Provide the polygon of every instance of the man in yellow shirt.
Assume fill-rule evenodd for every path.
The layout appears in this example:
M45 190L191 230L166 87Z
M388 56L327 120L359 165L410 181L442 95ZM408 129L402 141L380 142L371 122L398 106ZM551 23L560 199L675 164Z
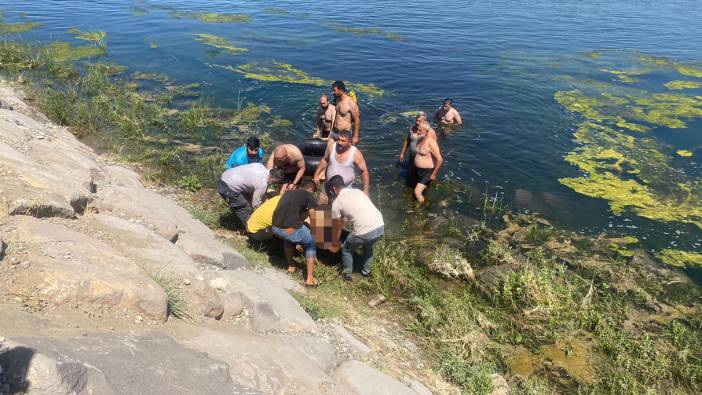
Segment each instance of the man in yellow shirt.
M277 207L282 195L277 195L263 202L251 215L246 224L247 235L251 240L262 241L270 239L274 237L271 229L274 211Z

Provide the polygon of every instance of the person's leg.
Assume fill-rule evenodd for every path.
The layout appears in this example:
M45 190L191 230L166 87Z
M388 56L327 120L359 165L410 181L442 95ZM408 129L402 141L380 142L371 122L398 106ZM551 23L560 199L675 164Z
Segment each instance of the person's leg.
M363 261L362 274L365 276L369 276L372 271L373 249L376 242L381 238L384 233L384 227L380 227L364 236L365 241L362 246L363 252Z
M268 227L260 230L254 233L249 233L247 234L250 239L256 241L264 241L272 239L274 236L270 227Z
M285 257L288 265L288 273L294 273L296 270L294 259L294 254L295 244L288 240L289 236L285 230L277 227L272 227L272 231L275 236L283 240Z
M342 275L351 275L353 270L353 253L358 247L362 245L362 241L356 236L352 235L348 235L348 236L342 245Z
M417 183L414 190L414 194L416 198L420 203L424 202L425 198L423 197L423 193L427 186L421 183Z
M298 230L300 238L299 239L300 244L302 245L305 251L306 267L307 271L305 284L309 286L318 284L314 276L314 268L316 261L316 246L313 238L308 228L304 226Z

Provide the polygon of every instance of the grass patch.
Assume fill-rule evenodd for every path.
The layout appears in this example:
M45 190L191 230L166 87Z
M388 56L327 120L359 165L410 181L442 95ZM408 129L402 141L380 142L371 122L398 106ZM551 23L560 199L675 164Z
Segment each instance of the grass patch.
M161 268L150 274L151 278L163 289L167 297L167 315L180 319L189 317L186 310L187 306L186 298L180 287L182 280L176 277L173 273Z

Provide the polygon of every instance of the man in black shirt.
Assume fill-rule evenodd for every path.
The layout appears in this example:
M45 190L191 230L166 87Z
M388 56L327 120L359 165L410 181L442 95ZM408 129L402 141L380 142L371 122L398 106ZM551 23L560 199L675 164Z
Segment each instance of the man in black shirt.
M288 273L294 273L296 269L293 259L293 252L296 244L301 244L305 251L307 274L305 287L317 287L317 282L313 275L316 256L316 245L309 229L304 224L304 220L308 215L312 216L316 207L316 202L312 193L314 189L314 184L310 182L305 184L303 188L286 192L281 198L273 214L272 229L274 235L283 240L285 253L288 264Z

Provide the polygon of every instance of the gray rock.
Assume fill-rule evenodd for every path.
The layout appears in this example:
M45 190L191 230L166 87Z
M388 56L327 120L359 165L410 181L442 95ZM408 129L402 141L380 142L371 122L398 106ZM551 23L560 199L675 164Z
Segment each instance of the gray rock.
M293 297L277 284L257 273L246 269L239 270L228 270L215 272L210 275L209 284L216 289L227 292L237 292L241 293L245 306L253 312L252 325L254 330L261 331L300 332L308 331L316 328L316 324Z
M18 350L12 355L0 354L0 363L6 366L2 359L14 361L11 369L15 378L25 376L24 384L16 379L12 382L16 389L26 386L30 394L218 394L258 393L251 389L232 383L229 370L225 363L211 359L205 354L185 348L166 335L155 333L143 336L129 335L97 334L58 340L49 338L29 337L12 339L22 345L15 344L10 350Z
M331 324L334 330L338 337L342 339L350 348L353 352L361 358L363 358L367 355L372 351L366 344L359 340L343 326L336 324Z
M99 202L96 203L101 212L110 211L115 215L123 214L131 218L138 218L153 226L157 234L173 242L196 262L210 264L229 269L248 266L248 262L242 255L218 241L211 229L195 219L184 209L171 200L144 188L118 186L104 187L98 192Z
M29 298L39 298L56 305L75 305L87 310L110 308L140 313L157 320L166 320L166 296L163 290L132 261L126 258L110 247L88 236L49 222L30 217L20 217L8 217L0 221L0 230L4 233L13 230L13 239L22 241L24 248L19 259L31 261L31 266L26 270L12 272L12 281L7 284L8 291ZM69 253L72 259L65 258Z
M192 277L197 275L199 271L194 261L180 249L142 224L131 222L124 219L105 214L100 214L92 216L85 216L84 221L88 227L87 231L91 234L102 232L108 235L102 241L121 253L137 262L143 267L148 268L152 271L165 271L173 274L178 277Z
M222 304L217 300L210 300L206 305L204 311L204 316L217 320L221 319L224 313L224 308Z
M511 391L510 387L506 380L500 375L494 372L491 376L493 386L493 390L489 395L510 395Z
M339 383L351 389L356 393L360 395L417 395L414 391L396 379L381 372L357 360L352 360L342 363L340 366L333 374Z
M414 379L407 377L405 377L402 382L413 391L417 394L422 395L433 395L432 391L422 383Z
M276 335L264 336L241 330L227 333L204 329L198 329L194 337L184 340L185 345L196 350L205 352L212 358L220 359L228 364L232 380L239 385L254 388L266 393L287 394L316 394L322 392L321 388L334 383L329 373L337 363L333 348L321 338L301 336L290 336Z
M237 292L230 293L226 293L220 296L220 300L223 306L224 311L223 316L225 319L235 317L239 315L243 310L243 300L241 294Z

